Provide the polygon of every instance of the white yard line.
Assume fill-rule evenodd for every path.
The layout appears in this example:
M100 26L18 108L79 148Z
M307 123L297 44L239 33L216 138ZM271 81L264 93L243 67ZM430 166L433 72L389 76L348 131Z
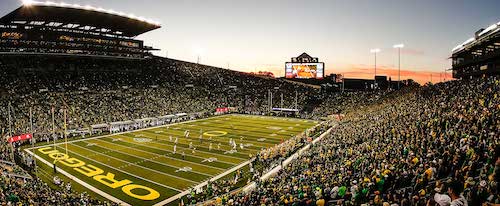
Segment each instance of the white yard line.
M118 153L132 156L139 159L152 162L168 167L177 168L175 169L180 169L179 167L167 164L167 163L158 162L150 158L146 158L134 155L133 154L124 152L121 150L110 149L110 148L99 145L95 145L102 148L106 150L110 150L110 151ZM201 172L197 172L193 170L190 171L190 172L209 177L213 176L212 174L208 174ZM150 153L154 155L152 158L162 157L165 155L161 155L154 153ZM109 142L107 142L103 140L97 140L95 141L100 141L108 143ZM123 146L123 147L130 148L130 147ZM146 152L141 150L140 150L142 152ZM114 143L109 143L111 144L113 144ZM73 145L75 145L74 143ZM134 149L133 147L132 149ZM181 177L180 179L182 179Z
M174 201L179 199L184 196L190 193L190 189L180 193L156 204L153 206L160 206L168 204ZM209 180L210 181L213 182L237 170L247 165L252 161L248 160L237 166ZM202 187L207 185L208 181L206 181L194 187L194 189ZM331 131L331 129L330 129L321 136L318 138L323 138L327 133ZM314 126L312 126L312 128L316 127L320 124L319 123ZM253 183L249 185L255 185L255 181ZM241 189L245 189L249 186L247 186ZM292 160L288 160L288 162L286 163L288 163ZM304 148L299 151L302 151L302 153ZM306 146L309 147L309 146L310 145Z
M173 160L187 163L201 166L206 167L213 169L219 170L221 172L225 171L226 169L203 164L198 163L184 160L175 158L165 155L163 155L136 148L137 147L127 146L123 145L112 142L104 141L106 140L100 140L99 138L99 141L103 141L107 143L114 144L123 147L129 148L145 153L151 154L157 156L161 156L165 158ZM132 144L133 144L137 146L143 146L139 144L129 143ZM130 142L125 142L128 143ZM160 150L159 148L158 150ZM211 174L210 176L212 176Z
M222 154L219 154L201 151L197 149L196 153L201 153L211 155L218 155L236 159L242 160L246 160L248 159L238 157L230 156ZM166 150L156 147L147 146L147 144L143 144L142 146L167 152L171 152L170 150ZM153 143L166 146L173 147L173 145L161 143L159 142L149 142L149 144ZM190 154L184 154L187 156L194 157L198 158L205 159L205 157L189 155ZM235 165L235 163L226 162L224 161L218 160L218 162L227 163L225 164ZM178 148L180 149L191 150L189 148L179 146ZM134 137L123 136L126 138L132 138ZM131 142L130 142L128 143L133 143Z
M172 135L172 137L179 137L179 141L182 140L193 140L188 142L198 143L193 145L197 146L204 146L199 144L198 145L199 139L199 135L198 137L194 136L190 138L186 138L181 135L178 135L174 133L170 132L165 132L167 133L155 134L156 135L161 135L159 136L169 137L166 135ZM231 149L230 147L226 145L227 143L227 141L222 141L222 139L221 138L225 136L230 136L232 135L224 135L222 136L213 136L212 139L216 141L213 143L221 143L221 148L227 148ZM247 151L250 153L242 153L238 152L238 153L247 155L256 151L261 151L258 149L245 148L244 150L253 150L251 151ZM204 142L208 142L211 140L208 140L205 136L203 139ZM259 143L261 142L255 141L250 142L253 143ZM163 140L168 140L165 138L160 138ZM236 136L237 135L233 135L232 136ZM246 141L248 140L243 140Z
M126 161L115 157L100 153L102 154L102 155L112 159L118 160L118 161L126 163L128 165L133 165L144 169L147 170L167 176L177 179L180 179L189 182L194 183L192 184L199 183L194 181L180 177L166 173L153 169L146 167L140 165L133 162ZM73 145L88 151L95 152L97 152L96 151L80 146L76 144L71 144ZM80 155L84 156L81 154L80 154Z
M240 114L235 113L233 114L228 114L228 116L242 116L256 119L259 118L266 118L280 120L288 120L296 122L300 122L305 120L310 122L318 124L322 122L323 121L319 121L310 119L305 119L293 117L282 117L270 116L258 115Z
M268 129L267 127L275 125L275 126L282 127L293 127L294 125L289 122L269 122L262 124L264 123L257 122L253 120L249 121L241 120L242 121L240 122L231 125L235 125L235 127L239 127L244 129L247 131L255 131L261 129ZM213 122L205 124L201 123L196 123L192 125L199 126L205 126L205 127L210 124L211 125L217 125L217 122L213 123ZM299 133L303 131L301 130L295 131L291 130L287 131L293 133ZM219 126L214 126L214 127L226 129L232 129L230 128L226 128ZM222 120L220 121L225 123L230 120ZM255 128L253 129L247 129L245 128L250 127ZM259 135L253 135L253 137L257 136L261 136ZM313 128L314 124L310 126ZM288 128L284 128L282 129L286 129ZM240 120L236 119L239 121L241 121ZM311 127L306 127L309 128Z
M267 148L272 147L276 145L280 144L279 141L276 143L272 143L262 142L246 139L242 142L249 143L253 143L255 147L257 143L258 144L268 144L266 145L258 145L258 146ZM243 132L236 134L228 135L224 135L224 136L233 137L234 137L235 140L241 141L237 139L245 134L260 130L263 128L257 127L256 128L247 130ZM218 141L224 142L222 138L223 136L219 136L221 137L213 137L214 139L218 139ZM194 124L196 128L197 127L207 127L201 124ZM226 129L230 130L230 128L215 127L217 128L215 129ZM265 138L270 138L274 140L279 140L278 138L266 137L262 137ZM258 152L261 150L259 149L247 149L252 150ZM249 154L247 153L239 153L242 154ZM228 120L222 120L223 122ZM295 133L294 131L294 135L298 135ZM211 123L212 125L216 123ZM253 153L250 154L254 155Z
M232 114L215 116L202 119L198 119L157 126L122 132L100 136L69 141L68 143L72 143L109 137L142 131L173 126L173 125L184 124L197 121L223 117L224 116L232 116L257 117L254 115ZM164 205L174 201L189 193L190 190L183 191L136 175L127 172L109 165L102 163L100 163L112 169L144 181L176 191L181 193L155 204L155 206ZM131 205L96 188L89 184L79 179L65 171L59 168L59 171L64 175L85 187L109 200L124 206L129 206ZM214 177L193 187L195 188L199 188L207 185L209 181L213 182L249 164L252 160L248 160ZM37 149L43 147L52 147L55 144L48 144L46 145L38 146L33 148L25 149L26 152L34 156L42 162L50 167L54 167L51 163L35 154L29 149ZM279 118L263 116L258 117L265 118L278 119L282 120L289 119L293 119L293 121L301 121L304 119L288 118ZM146 145L142 145L142 146L159 150L170 152L156 147L150 147ZM74 153L88 160L95 161L81 154ZM103 154L106 156L123 162L127 162L126 161ZM218 154L224 156L245 160L242 158L234 157L226 155ZM141 168L150 169L133 163L132 164ZM252 129L243 133L249 133L258 129ZM57 146L67 143L65 142L55 143ZM227 164L234 165L234 163L219 161ZM185 155L203 159L204 157ZM89 149L73 144L88 151ZM179 177L173 176L174 178L184 179ZM168 176L172 176L161 172L159 172ZM166 144L157 143L161 145L168 145ZM191 182L196 183L196 182L188 180ZM155 172L159 171L154 170Z
M94 192L111 201L123 206L129 206L131 205L127 203L98 189L87 183L79 179L58 167L58 171L72 180L76 182L90 190ZM54 166L53 165L44 159L40 157L33 152L27 149L24 150L31 155L35 156L36 158L45 164L52 168Z
M209 180L203 182L193 187L196 188L194 189L206 186L208 183L208 181L213 182L237 170L247 165L252 161L250 160L248 160L236 166L229 170L214 177ZM155 204L154 206L160 206L168 204L190 193L190 190L186 190L176 195L164 200L160 202Z
M139 179L155 184L159 186L160 186L177 191L177 192L181 192L183 191L176 188L175 188L150 180L137 175L132 174L128 172L122 170L118 168L108 165L104 163L99 163L104 165L106 165L105 166L117 171L122 172L120 173L126 174ZM89 158L81 154L75 153L77 152L72 152L88 160L95 161L95 160Z
M224 140L223 137L232 138L241 142L242 141L238 139L245 134L256 131L261 129L263 128L253 128L255 129L244 130L246 131L236 134L228 134L226 135L213 137L214 139L218 139L218 141L222 142L227 143L227 141L222 141ZM264 142L260 142L255 140L249 140L249 138L245 138L243 141L243 142L248 143L252 143L257 147L266 147L274 145L278 143ZM216 127L214 127L214 130L233 130L232 128ZM205 125L194 125L194 127L208 127ZM267 144L265 145L255 145L255 143L262 144ZM248 149L250 150L261 151L258 149ZM258 139L258 137L252 137L252 139ZM279 139L275 138L276 141L279 142Z

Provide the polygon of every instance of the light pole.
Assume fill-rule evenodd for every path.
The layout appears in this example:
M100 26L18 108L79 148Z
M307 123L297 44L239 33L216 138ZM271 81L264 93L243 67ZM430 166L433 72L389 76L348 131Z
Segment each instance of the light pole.
M28 6L30 6L35 3L33 0L22 0L23 5Z
M201 55L202 55L204 51L201 47L197 46L196 45L193 49L193 51L197 58L197 64L200 64L201 62Z
M370 52L374 54L374 89L376 89L377 85L376 78L377 60L377 52L378 54L381 50L378 48L374 49L371 49Z
M444 82L446 82L446 74L447 76L446 67L444 70Z
M398 45L394 45L393 47L398 49L398 91L400 88L400 77L401 61L401 48L405 47L404 46L404 44L396 44Z

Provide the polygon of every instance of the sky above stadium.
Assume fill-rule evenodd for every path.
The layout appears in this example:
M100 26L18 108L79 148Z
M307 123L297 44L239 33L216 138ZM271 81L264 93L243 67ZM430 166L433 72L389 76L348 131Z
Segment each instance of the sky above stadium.
M262 71L271 71L277 76L284 76L284 63L304 52L325 62L326 74L340 73L349 78L373 78L374 56L369 52L373 47L383 50L377 55L377 74L390 76L397 80L398 51L391 46L401 43L405 44L402 53L402 79L411 78L423 83L432 80L436 82L444 79L444 71L451 67L450 57L452 48L473 36L475 31L500 21L500 0L332 0L149 0L64 0L65 3L95 6L145 17L161 22L162 28L140 36L145 43L161 50L157 55L188 61L196 62L199 53L201 63L245 72ZM4 15L21 5L21 0L0 0L0 15ZM448 70L448 79L451 74Z

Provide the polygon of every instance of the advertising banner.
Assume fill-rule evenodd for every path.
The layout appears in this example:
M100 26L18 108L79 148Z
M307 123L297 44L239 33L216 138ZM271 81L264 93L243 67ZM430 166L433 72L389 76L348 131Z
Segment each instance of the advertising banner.
M8 139L8 142L11 143L20 141L27 140L32 138L32 134L21 134L23 135L15 136L14 136Z

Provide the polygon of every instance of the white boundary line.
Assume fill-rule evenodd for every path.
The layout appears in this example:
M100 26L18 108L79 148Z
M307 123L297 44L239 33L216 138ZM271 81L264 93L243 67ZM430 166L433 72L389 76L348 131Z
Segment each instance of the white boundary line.
M75 152L72 152L77 156L79 156L87 160L94 161L97 163L104 165L109 168L117 171L135 178L142 180L146 182L149 182L156 185L156 186L160 186L166 188L179 192L183 191L182 190L171 187L155 181L144 178L141 176L136 175L125 171L110 165L94 160L91 158L79 153ZM120 160L123 162L126 162L122 160ZM79 145L74 145L77 146ZM80 145L79 147L81 147ZM117 159L116 157L115 159Z
M79 179L58 167L58 171L72 180L76 182L90 190L98 194L107 199L116 203L120 205L127 206L131 206L131 205L121 200L102 191ZM36 158L50 167L53 167L53 165L44 159L32 152L27 149L24 150L31 155L35 156Z
M228 146L227 146L225 141L221 140L222 138L226 136L231 138L235 138L239 136L237 135L232 134L234 135L225 134L227 135L217 136L213 136L212 138L216 140L218 142L223 143L223 147L229 147L227 148L232 149ZM200 125L190 124L194 127L199 127L197 128L204 127L214 127L209 125L208 126L204 125ZM257 149L245 148L245 150L250 150L252 151L248 151L251 153L260 151L260 149ZM168 137L167 135L171 135L174 134L171 132L167 132L169 133L163 133L158 135ZM254 141L244 140L245 143L255 143L259 141ZM194 140L199 140L199 137L194 137L190 138L187 138L187 139ZM250 130L245 131L247 132L243 132L240 134L245 134L249 132ZM256 131L256 129L251 129L251 132L252 131ZM196 144L196 146L199 146L201 144ZM181 138L185 139L186 139L186 138L183 138L181 135ZM206 141L206 138L203 139ZM199 142L197 141L192 141L195 142ZM216 130L214 129L214 131L218 131ZM269 143L267 144L271 144L273 143ZM256 146L258 145L254 145L252 146Z
M101 153L99 153L100 155L122 162L126 165L133 165L133 166L141 168L145 170L148 170L155 173L164 175L175 179L176 178L183 180L187 182L191 182L191 184L196 184L197 182L173 175L147 167L140 165L136 162L131 162L105 154ZM170 186L167 186L153 180L147 179L137 175L133 175L130 173L124 171L119 168L113 167L109 165L106 165L106 166L121 172L125 174L127 174L143 180L148 181L155 184L166 187L179 192L183 190L181 190ZM76 144L72 144L72 145L83 149L92 152L92 151L96 152L95 151ZM88 159L92 159L80 153L74 152L76 154L80 156L84 157Z
M266 118L276 119L289 120L289 119L293 121L302 121L304 120L318 123L318 124L322 122L322 121L310 119L303 118L289 117L272 116L262 115L243 114L235 113L231 113L227 115L244 116L257 118L261 118L268 117Z
M174 158L170 156L163 155L156 153L151 152L144 150L139 149L132 146L127 146L110 142L109 142L105 140L100 140L99 138L99 141L104 141L108 143L115 144L119 146L144 153L150 154L154 157L160 156L164 158L189 164L191 164L206 167L220 171L217 173L225 171L227 169L216 167L215 167L208 165L202 164L195 162L188 161L180 159ZM176 167L178 170L179 168L179 167L171 165L169 166L174 167ZM148 158L141 157L141 159L146 159ZM215 174L212 174L212 175L204 174L205 175L211 176ZM168 164L166 163L161 163L164 164ZM157 149L160 150L162 149ZM118 151L120 150L115 150Z
M122 132L88 138L81 139L69 141L67 143L81 142L82 141L97 139L119 135L158 128L180 124L193 122L201 120L211 119L226 116L233 116L231 115L240 116L257 117L256 115L236 114L225 114L221 115L218 115L201 119L197 119L157 126ZM131 206L131 205L92 186L61 169L59 169L60 172L71 179L85 187L109 200L124 206ZM219 179L249 164L252 160L248 160L236 166L227 171L216 176L193 187L195 188L199 188L204 186L208 184L208 181L214 181ZM26 149L24 150L28 153L35 156L38 159L47 165L53 168L53 165L29 150L34 149L32 150L44 147L51 147L55 145L58 146L67 142L62 142L54 144L48 144ZM178 194L153 205L158 206L165 205L185 195L189 194L190 190L186 190ZM287 118L278 118L281 119L296 119L297 121L301 120L314 121L309 119ZM262 118L274 118L267 116L262 116Z
M263 128L256 127L255 128L249 129L237 134L218 136L219 137L229 136L236 139L241 136L248 137L243 135L246 134L254 132L260 132L260 128L261 129ZM249 143L256 143L254 142L267 144L269 145L263 145L260 147L264 147L273 146L280 143L280 139L276 138L273 138L273 140L279 143L260 142L252 140L248 140L248 138L242 141ZM233 128L228 128L212 126L208 125L210 127L215 127L219 129L220 130L227 129L225 130L230 130ZM252 138L258 139L262 135L256 135ZM194 124L195 127L203 127L207 125L198 125ZM258 149L252 149L250 150L261 151ZM238 125L241 126L248 127L250 126L242 125ZM211 123L211 125L215 125L217 124ZM297 132L290 131L293 132L294 134ZM299 131L298 131L299 133L301 132ZM259 137L254 137L257 136ZM256 146L258 145L253 145Z
M180 198L185 195L189 193L189 189L185 191L172 197L162 201L154 205L155 206L160 206L165 205L175 200ZM215 177L211 179L210 180L210 181L214 181L221 178L234 171L244 166L245 166L255 159L255 158L252 159L247 161L230 170ZM295 158L299 156L299 154L310 148L310 144L308 144L295 153L291 156L285 160L287 165L288 164ZM317 138L313 142L312 144L314 144L321 139L331 132L334 127L337 127L335 126L323 133ZM245 186L239 188L246 192L250 189L253 189L256 185L255 181ZM194 189L196 189L200 187L202 187L208 184L208 180L194 187ZM266 174L264 175L267 175L273 171L276 170L276 172L280 170L281 166L279 165ZM322 122L319 122L319 123L312 127L312 128L316 128L322 124Z
M310 146L315 144L322 139L327 135L331 133L332 129L333 128L330 128L309 144L308 144L283 161L283 166L286 167L292 161L297 158L303 153L308 150L309 150ZM278 172L278 171L282 169L281 166L282 165L278 165L260 178L261 180L262 181L267 179Z
M216 176L193 187L195 189L205 186L208 184L208 180L212 182L221 178L243 167L247 165L251 162L251 160L247 160L239 165L228 170L227 171ZM153 205L154 206L160 206L168 204L190 193L190 190L186 190L178 194Z
M131 156L135 158L141 159L143 161L147 161L167 167L171 167L177 169L181 169L180 167L168 164L169 163L159 162L155 160L158 156L162 157L165 155L154 154L156 153L149 153L153 155L153 156L149 158L142 157L131 153L127 153L123 148L122 150L112 149L107 147L101 143L101 145L97 144L98 145L94 145L94 147L98 147L117 153ZM199 172L192 170L190 172L200 175L207 176L207 178L213 175L214 174L207 174L200 171ZM132 148L124 146L122 146L126 149L131 149L138 150L133 148ZM176 176L180 179L183 179L189 181L191 181L178 176ZM142 150L139 150L140 152L147 153ZM102 141L106 142L104 140L96 140L98 141ZM107 142L105 143L112 144L112 143ZM103 155L103 153L100 154Z
M172 153L172 150L163 149L158 147L159 146L166 146L170 148L171 146L173 149L173 145L167 143L155 142L150 142L147 144L141 144L141 146L163 151ZM218 157L219 156L223 156L239 160L248 160L245 158L236 157L232 156L229 156L225 154L214 154ZM187 156L203 159L206 159L207 157L200 156L196 155L192 155L188 153L184 155ZM219 159L219 160L216 161L223 163L228 164L232 166L237 164L238 163L234 163L223 161ZM202 153L205 154L213 155L214 153L205 152L205 151L198 150L197 153L200 154ZM181 151L180 149L186 150L190 150L188 148L184 147L178 149ZM127 141L127 143L136 144L138 144L133 142ZM134 137L123 136L126 138L132 138ZM126 141L121 140L124 142ZM153 146L156 145L158 146ZM215 156L210 156L213 157Z

